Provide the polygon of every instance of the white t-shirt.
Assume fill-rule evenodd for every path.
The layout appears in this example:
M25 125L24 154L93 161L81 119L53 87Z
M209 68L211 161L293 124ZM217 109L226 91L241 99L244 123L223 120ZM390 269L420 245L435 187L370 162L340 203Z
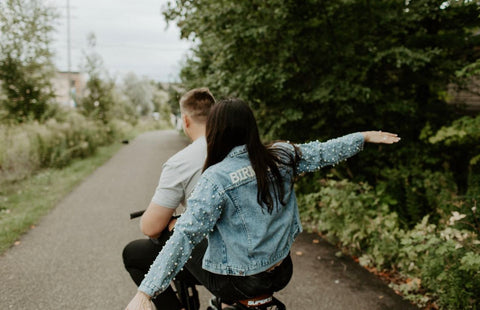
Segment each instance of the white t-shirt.
M202 136L174 155L164 164L157 188L153 197L152 202L158 205L169 208L175 209L180 205L185 206L185 202L192 192L200 176L207 153L206 138Z

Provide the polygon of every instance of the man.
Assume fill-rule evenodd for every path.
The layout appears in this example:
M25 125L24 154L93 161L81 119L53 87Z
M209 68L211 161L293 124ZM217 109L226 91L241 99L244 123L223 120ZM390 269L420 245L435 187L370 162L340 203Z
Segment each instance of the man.
M209 111L216 101L208 88L197 88L189 91L180 98L180 107L183 131L192 140L191 144L174 155L164 164L157 188L151 202L140 220L141 231L150 238L131 241L123 250L123 258L125 267L130 274L134 282L139 286L152 263L171 234L175 221L172 217L179 205L184 205L186 200L193 190L201 173L207 152L205 136L206 122ZM156 297L153 301L158 310L164 307L181 309L181 304L171 287Z

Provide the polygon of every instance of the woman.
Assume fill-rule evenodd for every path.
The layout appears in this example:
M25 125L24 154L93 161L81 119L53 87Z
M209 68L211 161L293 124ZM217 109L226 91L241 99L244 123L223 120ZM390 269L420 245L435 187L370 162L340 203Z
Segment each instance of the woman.
M199 282L215 295L220 297L227 303L277 291L285 287L292 276L292 266L289 252L295 237L302 231L295 194L293 190L293 180L298 174L317 170L322 167L335 164L352 156L362 149L364 142L393 144L401 139L394 134L374 131L356 133L322 143L317 141L304 144L277 143L270 147L265 147L260 140L255 119L249 107L240 99L229 99L220 102L212 108L207 121L207 156L202 177L188 200L188 209L176 223L174 232L150 268L136 295L127 307L128 310L151 309L150 298L168 288L170 282L175 276ZM208 236L208 242L199 243Z

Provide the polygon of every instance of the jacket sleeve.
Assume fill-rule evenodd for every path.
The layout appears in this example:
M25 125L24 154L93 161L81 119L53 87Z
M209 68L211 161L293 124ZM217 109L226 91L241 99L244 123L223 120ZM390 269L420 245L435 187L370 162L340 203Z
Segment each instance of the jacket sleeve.
M318 170L323 167L336 164L353 156L362 150L363 150L364 140L363 134L359 133L354 133L334 139L329 140L325 142L314 141L303 144L297 144L297 146L300 150L300 159L297 164L297 173L312 172Z
M224 200L223 191L218 190L217 186L206 178L202 176L200 180L188 201L188 207L184 214L178 219L175 225L174 232L161 251L150 268L144 279L138 289L151 296L155 296L167 289L171 281L183 267L189 258L194 247L203 240L214 227L222 211Z

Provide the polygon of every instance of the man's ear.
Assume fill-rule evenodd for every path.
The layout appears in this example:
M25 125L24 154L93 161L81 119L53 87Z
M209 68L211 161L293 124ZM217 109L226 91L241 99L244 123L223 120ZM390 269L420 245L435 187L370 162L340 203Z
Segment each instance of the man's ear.
M184 123L186 128L189 128L191 123L191 120L189 116L185 114L182 115Z

